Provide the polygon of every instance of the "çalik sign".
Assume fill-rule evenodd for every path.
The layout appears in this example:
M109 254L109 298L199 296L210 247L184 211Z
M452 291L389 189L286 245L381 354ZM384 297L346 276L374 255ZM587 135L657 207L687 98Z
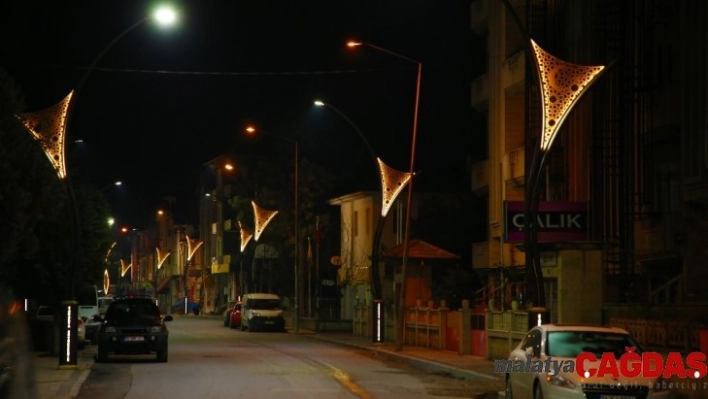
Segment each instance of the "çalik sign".
M584 202L539 202L537 222L538 242L588 241L588 204ZM507 242L524 242L525 213L525 203L521 201L505 201L505 230Z

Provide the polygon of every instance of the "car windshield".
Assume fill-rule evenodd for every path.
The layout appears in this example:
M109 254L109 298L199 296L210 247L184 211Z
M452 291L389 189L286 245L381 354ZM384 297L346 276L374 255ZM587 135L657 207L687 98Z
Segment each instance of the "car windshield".
M280 308L280 299L252 299L248 301L251 309L260 310L272 310Z
M604 353L614 353L617 358L626 352L626 347L636 347L635 352L641 353L640 347L628 334L597 331L556 331L548 333L546 348L547 355L557 357L576 357L583 352L589 352L595 354L598 358Z
M159 309L153 304L149 302L134 302L127 301L123 302L113 302L106 313L106 320L119 322L122 321L127 321L146 320L153 321L161 316L160 315Z

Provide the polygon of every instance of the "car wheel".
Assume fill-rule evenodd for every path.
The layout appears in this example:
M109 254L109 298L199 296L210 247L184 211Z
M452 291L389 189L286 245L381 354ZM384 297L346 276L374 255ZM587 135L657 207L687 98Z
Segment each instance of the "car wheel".
M535 384L534 393L534 399L543 399L543 395L541 387L539 383L538 382Z
M510 376L507 376L505 386L505 399L513 399L513 395L512 386L510 378Z
M235 325L230 319L229 326L230 328L234 329L240 326Z
M99 363L103 363L107 362L108 358L108 355L107 351L99 346L97 352L97 360Z
M168 358L168 348L166 343L162 348L158 349L157 354L157 361L163 363L167 362Z

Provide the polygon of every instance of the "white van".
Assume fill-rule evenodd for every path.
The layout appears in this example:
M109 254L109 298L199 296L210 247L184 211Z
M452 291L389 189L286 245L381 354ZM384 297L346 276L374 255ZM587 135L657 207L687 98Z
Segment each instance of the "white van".
M242 301L242 318L240 328L241 330L258 331L264 330L285 331L285 321L283 316L282 301L278 295L266 293L248 293L243 296Z

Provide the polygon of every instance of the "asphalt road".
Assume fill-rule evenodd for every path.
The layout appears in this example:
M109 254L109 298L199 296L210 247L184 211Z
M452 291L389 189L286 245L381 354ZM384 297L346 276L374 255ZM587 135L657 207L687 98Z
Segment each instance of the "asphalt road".
M378 358L370 353L290 333L252 333L226 328L220 319L178 318L168 324L170 330L168 363L157 363L153 355L125 356L112 356L108 363L95 363L88 377L81 387L77 398L134 399L170 397L174 398L274 398L414 398L477 397L475 383L440 375L429 374L396 362Z

